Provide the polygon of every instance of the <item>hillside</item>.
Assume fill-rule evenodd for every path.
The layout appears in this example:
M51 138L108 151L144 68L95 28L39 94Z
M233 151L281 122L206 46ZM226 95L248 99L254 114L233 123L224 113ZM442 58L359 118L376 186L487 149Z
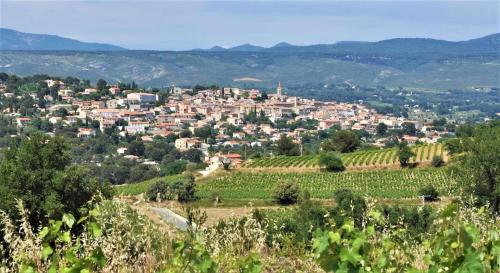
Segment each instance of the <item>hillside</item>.
M89 43L62 37L55 35L37 34L21 32L10 29L0 28L0 50L65 50L88 51L107 51L126 50L123 48L109 44L95 43Z
M22 75L28 75L41 73L62 76L74 76L95 81L100 78L110 81L135 81L141 85L158 87L172 84L181 85L206 84L235 85L251 87L274 87L279 79L289 88L298 88L314 84L329 85L347 82L368 87L382 86L393 87L410 87L436 89L469 89L473 86L500 86L498 68L500 64L499 33L482 38L461 42L451 42L428 39L394 39L372 43L364 42L343 42L331 45L296 46L282 43L270 48L264 48L248 45L226 49L217 46L210 50L176 51L117 51L99 52L77 51L0 51L0 71ZM234 80L243 78L259 79L258 83Z

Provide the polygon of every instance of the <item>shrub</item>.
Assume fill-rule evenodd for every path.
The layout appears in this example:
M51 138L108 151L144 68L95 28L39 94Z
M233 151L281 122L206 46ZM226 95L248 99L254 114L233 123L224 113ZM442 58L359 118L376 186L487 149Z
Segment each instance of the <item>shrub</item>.
M277 203L285 205L295 204L298 200L300 195L300 190L298 186L294 183L292 182L282 182L278 184L277 184L273 192L273 197L276 201Z
M160 167L160 175L162 175L166 176L171 175L180 174L186 170L188 162L183 160L176 160L174 161L166 164L162 164Z
M168 198L168 186L165 182L161 181L159 181L151 185L146 194L147 199L151 201L160 199L161 200L167 200Z
M319 162L320 166L324 167L327 171L334 172L340 172L345 170L345 168L341 159L338 155L332 152L328 152L326 153L322 153L319 158Z
M176 181L171 184L171 188L173 191L177 196L177 200L180 202L187 202L192 201L196 199L195 192L195 180L193 176L191 176L186 179Z
M438 155L434 155L432 159L431 164L434 167L439 167L443 166L445 162L444 161L442 157Z
M189 172L193 172L198 170L202 170L208 167L208 164L204 163L188 163L186 166L186 171Z
M431 185L427 185L420 189L419 192L420 195L424 196L424 200L429 201L435 201L439 199L439 194L435 187Z

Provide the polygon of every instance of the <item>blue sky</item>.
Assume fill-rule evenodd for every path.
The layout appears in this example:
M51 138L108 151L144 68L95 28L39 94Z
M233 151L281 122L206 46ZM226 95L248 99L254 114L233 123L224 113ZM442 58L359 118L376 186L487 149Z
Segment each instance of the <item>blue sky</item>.
M319 2L303 1L124 1L18 1L0 0L1 17L0 26L26 32L54 34L85 41L110 43L133 49L183 50L197 48L207 48L217 45L228 47L248 43L264 46L270 46L283 41L300 45L323 43L332 43L345 40L374 41L399 37L421 37L451 40L465 40L499 32L500 19L500 1L373 1L323 1Z

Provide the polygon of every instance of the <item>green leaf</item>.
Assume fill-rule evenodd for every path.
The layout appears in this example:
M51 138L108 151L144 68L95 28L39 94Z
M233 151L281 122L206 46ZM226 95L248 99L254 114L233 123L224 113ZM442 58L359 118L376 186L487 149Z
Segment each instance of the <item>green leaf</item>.
M368 235L372 235L375 234L375 229L373 225L371 225L367 227L367 231Z
M315 238L313 242L313 248L316 254L320 254L322 253L328 248L329 244L329 237L325 235L321 234L321 235Z
M459 208L458 204L454 203L451 203L444 209L442 213L442 217L446 218L447 217L454 217L458 211L459 209Z
M43 244L42 254L42 258L45 260L53 253L53 250L51 246L45 243L46 244Z
M48 273L56 273L58 272L57 268L57 264L53 262L52 263L48 271Z
M67 243L71 242L71 235L69 231L67 231L65 232L59 236L60 240L62 240L62 241Z
M20 273L36 273L36 271L32 265L24 265L24 264L21 266Z
M262 270L262 264L260 260L258 255L254 253L253 253L247 257L246 258L243 263L240 267L240 272L243 273L260 273Z
M51 224L50 232L54 234L55 234L59 232L62 225L63 224L62 221L56 221Z
M89 214L90 216L95 217L99 216L100 214L99 210L96 208L95 208L91 210L90 209Z
M94 237L100 237L102 235L102 231L100 227L95 223L94 222L90 222L88 225L89 229Z
M329 232L328 234L331 242L336 243L340 243L341 237L339 233L337 232Z
M462 264L457 268L456 273L481 273L485 272L481 259L480 254L476 252L471 252L466 255L464 260Z
M86 221L88 218L88 216L83 216L85 217L81 217L77 222L77 224L79 224Z
M39 233L39 237L42 239L46 237L49 233L49 229L48 227L44 227Z
M73 215L71 214L64 214L62 220L66 226L69 226L67 227L72 228L73 224L75 223L75 219Z
M102 268L103 267L106 265L106 260L104 254L101 249L102 248L96 248L92 253L92 259L96 265L97 263L97 265Z
M371 217L375 220L377 221L375 222L380 222L382 218L381 215L382 214L378 211L373 210L369 212L369 216Z
M75 253L75 249L73 248L71 248L65 252L64 257L65 259L71 263L75 263L79 260L78 259Z

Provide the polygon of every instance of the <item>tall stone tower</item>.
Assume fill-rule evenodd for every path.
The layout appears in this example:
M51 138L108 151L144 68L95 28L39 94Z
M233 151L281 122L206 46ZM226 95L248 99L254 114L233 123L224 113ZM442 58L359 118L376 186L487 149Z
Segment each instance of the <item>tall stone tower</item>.
M277 89L277 94L278 96L282 96L283 94L282 93L282 89L281 82L279 81Z

